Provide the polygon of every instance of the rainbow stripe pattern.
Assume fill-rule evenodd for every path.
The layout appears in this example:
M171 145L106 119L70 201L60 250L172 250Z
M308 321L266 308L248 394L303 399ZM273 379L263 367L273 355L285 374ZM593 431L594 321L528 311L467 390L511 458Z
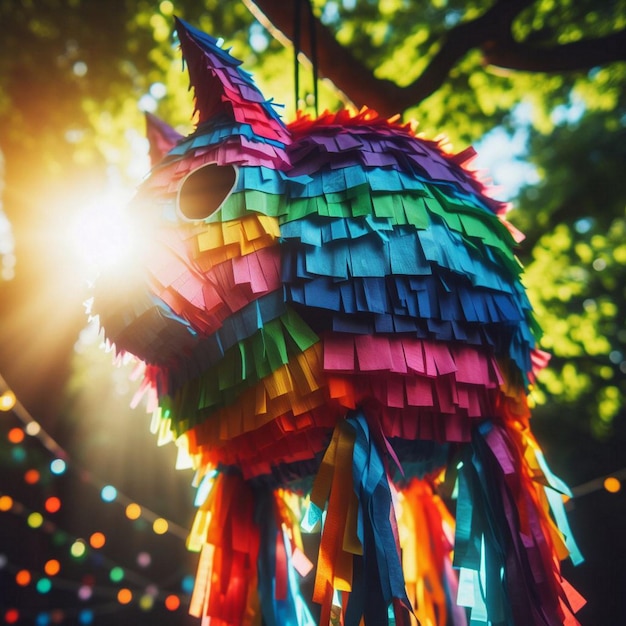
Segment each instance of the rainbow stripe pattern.
M179 20L177 30L195 95L197 129L183 138L153 119L148 124L160 159L139 191L133 207L147 237L138 268L129 268L125 284L102 277L94 302L109 341L121 352L131 352L145 363L143 390L149 394L157 431L175 438L197 467L198 511L188 547L201 553L190 611L211 626L341 624L373 624L538 625L577 624L574 614L584 601L560 575L559 562L569 554L576 563L582 559L568 529L561 499L568 488L551 473L530 431L526 394L546 356L536 347L540 332L521 282L522 269L514 254L517 233L505 220L505 205L492 199L467 165L474 152L448 153L437 143L418 137L410 125L380 118L374 111L326 113L316 119L303 115L287 126L239 64L208 35ZM301 529L322 532L318 555L306 555ZM453 485L456 516L448 510Z

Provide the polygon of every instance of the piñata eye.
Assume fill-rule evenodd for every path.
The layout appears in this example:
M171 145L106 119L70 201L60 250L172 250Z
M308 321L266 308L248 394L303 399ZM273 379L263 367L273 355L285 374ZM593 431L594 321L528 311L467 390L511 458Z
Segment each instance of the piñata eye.
M223 166L212 163L201 167L190 173L181 184L178 197L178 208L181 215L190 220L202 220L216 212L231 193L237 180L237 168L229 165Z

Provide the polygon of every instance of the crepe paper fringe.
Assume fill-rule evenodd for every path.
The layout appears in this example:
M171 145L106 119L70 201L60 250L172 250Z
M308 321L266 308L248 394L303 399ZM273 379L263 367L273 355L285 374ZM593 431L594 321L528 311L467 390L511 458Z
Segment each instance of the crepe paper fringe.
M522 297L522 289L514 283L518 278L520 264L511 257L513 271L508 271L504 263L496 258L487 246L483 250L475 243L468 242L457 232L451 230L437 218L433 216L426 230L414 230L409 227L390 228L388 224L372 220L338 219L331 221L332 236L326 244L311 245L311 237L321 237L321 220L301 220L282 227L282 235L286 243L285 248L287 253L296 256L292 261L290 257L287 266L296 278L311 278L316 275L331 276L336 279L347 279L351 277L373 277L394 274L412 276L424 276L433 274L443 268L453 273L466 276L472 285L517 294ZM365 263L365 259L371 259L371 265ZM300 233L293 227L299 226Z
M305 554L296 514L292 509L294 497L288 492L257 488L253 490L248 483L235 474L213 473L205 476L199 487L197 501L198 509L188 541L189 550L201 552L190 608L191 614L202 619L201 624L209 626L261 626L261 618L266 626L315 626L315 621L300 592L299 580L310 572L313 566Z
M219 368L205 380L214 388L198 387L202 380L183 386L176 394L166 395L163 387L167 381L153 381L154 386L161 387L159 414L167 416L168 424L178 437L189 428L189 450L198 465L233 465L239 467L247 479L263 473L280 477L281 470L273 471L272 466L315 459L327 444L327 434L347 410L375 398L381 408L381 423L386 436L400 440L469 441L473 423L505 409L518 417L525 415L518 406L524 395L502 396L503 380L497 364L489 353L464 345L455 346L402 338L339 335L323 336L323 346L317 342L241 395L237 395L237 401L216 411L210 409L204 418L198 411L198 402L214 396L221 380ZM196 416L196 423L179 420L178 415ZM231 381L233 385L246 383L238 378ZM253 380L251 370L247 371L249 380ZM220 393L229 393L225 387Z
M238 122L250 124L258 135L271 139L282 141L286 138L284 126L274 108L263 96L254 83L250 74L240 68L241 62L219 46L217 40L180 19L176 19L176 28L185 60L188 66L190 81L195 93L195 104L200 123L213 119L223 111L228 111ZM213 80L206 80L212 76Z
M232 259L220 264L201 274L195 272L183 264L170 263L165 271L153 270L152 274L152 291L178 315L187 320L200 335L207 336L216 332L231 315L240 311L252 303L277 290L282 291L282 283L280 275L280 259L278 247L273 246L250 254Z
M154 379L151 384L159 390L159 406L172 422L177 436L194 425L198 428L194 438L198 445L213 449L220 442L253 430L290 410L305 412L322 405L335 406L330 412L338 419L346 408L353 408L368 398L376 398L385 409L384 430L390 437L421 438L456 441L469 438L470 419L481 419L493 413L502 380L497 364L489 353L462 344L455 346L407 338L374 337L365 335L328 334L323 337L323 351L309 352L316 338L300 336L298 322L285 326L289 315L270 322L248 340L240 342L216 366L198 369L201 375L179 385L172 377ZM158 368L146 373L146 377L161 375ZM259 349L267 351L265 359L259 359ZM299 345L286 339L298 335ZM196 416L196 423L187 418L181 420L180 416ZM253 387L241 396L241 387ZM213 463L226 461L218 457ZM320 425L316 419L310 425Z
M314 619L301 594L299 581L311 571L298 528L298 498L292 492L263 488L228 472L207 475L199 490L199 508L189 540L190 549L202 551L191 613L203 617L206 624L259 624L259 606L266 624L304 626L330 623L331 614L345 626L365 624L409 624L414 617L432 626L479 624L494 626L578 624L573 614L585 602L560 575L557 561L568 555L561 533L550 516L546 486L565 488L547 469L534 440L525 430L485 422L474 430L471 442L459 448L457 511L455 522L436 492L437 479L408 479L396 494L389 473L389 456L380 451L391 447L380 430L374 410L353 411L337 425L320 465L303 525L308 532L321 525L321 538L312 600L322 605L319 620ZM451 567L452 553L459 576ZM246 584L239 582L243 571Z
M280 229L276 219L259 214L252 213L238 220L222 223L207 223L198 228L198 233L194 236L196 249L194 260L202 271L208 271L214 266L231 259L244 256L276 244L281 235Z
M378 153L369 165L389 166L394 163L401 163L405 171L407 163L419 167L429 178L445 181L461 188L471 196L479 196L486 207L497 213L504 213L506 205L489 197L484 186L476 177L474 173L463 167L473 159L475 152L469 148L457 154L449 154L443 151L440 142L430 141L417 136L410 124L400 124L391 119L382 118L374 111L365 107L356 114L346 110L331 113L327 112L315 119L300 112L296 121L289 125L292 136L290 155L292 163L310 164L316 162L311 158L311 152L329 155L327 159L337 162L334 152L364 152L363 160L371 159L373 151ZM383 163L377 159L387 159ZM381 158L380 153L386 153Z
M321 512L328 504L322 530L313 595L313 600L322 606L319 624L330 624L331 610L335 590L350 593L343 614L345 626L358 626L363 618L366 623L383 625L388 623L389 610L394 614L396 624L409 624L410 604L406 594L400 556L400 549L391 488L387 475L386 462L377 449L364 414L357 411L339 423L323 459L311 493L311 504L304 523L312 529L321 519Z
M451 557L453 548L455 523L453 518L440 497L436 494L433 479L412 479L398 493L398 524L404 576L408 596L417 618L422 624L438 625L453 624L457 626L467 626L465 611L455 603L458 590L458 576L452 568Z
M488 421L475 430L471 445L461 450L459 467L454 564L460 569L459 604L470 608L471 623L504 626L510 624L547 625L578 624L572 614L581 607L581 599L561 577L558 562L568 552L562 538L549 514L549 508L542 484L537 482L538 476L529 476L523 457L524 442L515 429L509 430Z
M150 178L143 183L139 191L140 198L148 199L158 197L162 201L173 200L183 180L188 173L206 164L213 163L220 165L236 165L239 169L240 177L234 190L241 195L241 191L248 189L271 195L284 194L287 179L293 184L300 186L309 180L309 177L298 177L290 178L280 170L288 169L288 159L283 142L270 140L255 133L251 126L238 123L224 116L198 126L195 131L168 152L162 160L153 167Z
M202 626L258 626L259 602L257 590L258 572L257 564L260 542L259 530L254 521L254 498L250 487L238 477L221 473L204 502L200 504L188 542L189 549L201 551L195 586L190 603L190 614L202 618Z

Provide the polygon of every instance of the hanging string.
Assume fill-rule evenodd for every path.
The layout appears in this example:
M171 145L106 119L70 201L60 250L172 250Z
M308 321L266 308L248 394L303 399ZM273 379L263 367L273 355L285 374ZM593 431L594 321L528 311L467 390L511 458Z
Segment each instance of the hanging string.
M302 32L302 1L306 2L307 7L310 45L312 69L314 108L316 118L319 114L318 107L318 70L317 47L317 37L315 19L311 0L294 0L294 33L293 37L294 59L295 109L299 108L300 83L299 78L299 63L298 59L301 48Z
M299 94L300 90L299 85L299 63L298 59L301 47L301 4L302 0L294 0L294 34L293 38L294 54L294 71L295 105L295 109L299 110Z
M318 69L317 46L317 40L316 25L311 0L306 0L309 8L309 32L311 52L311 58L313 74L313 84L314 106L315 116L319 117L318 104Z

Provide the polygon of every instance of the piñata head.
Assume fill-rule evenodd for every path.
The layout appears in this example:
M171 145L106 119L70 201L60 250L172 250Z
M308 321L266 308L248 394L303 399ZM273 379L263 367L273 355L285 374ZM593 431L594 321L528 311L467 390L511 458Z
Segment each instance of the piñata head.
M202 553L191 612L219 624L282 625L328 624L333 611L345 625L411 624L482 624L557 625L570 618L577 596L559 575L558 560L576 547L554 524L550 507L561 521L560 481L551 474L528 428L527 389L542 355L536 350L536 329L514 252L514 231L503 218L504 206L492 199L464 164L474 153L447 154L435 143L417 137L410 126L379 118L374 111L326 113L316 120L303 116L286 126L240 65L209 36L180 21L176 25L195 94L197 128L184 139L152 120L155 152L166 152L140 189L134 205L149 242L125 289L103 280L95 295L95 311L115 349L135 354L146 364L144 386L151 391L160 431L170 430L191 456L206 487L189 544ZM299 505L305 499L304 529L322 531L314 576L301 544ZM312 575L314 612L300 594L299 578ZM456 524L442 501L456 481Z

